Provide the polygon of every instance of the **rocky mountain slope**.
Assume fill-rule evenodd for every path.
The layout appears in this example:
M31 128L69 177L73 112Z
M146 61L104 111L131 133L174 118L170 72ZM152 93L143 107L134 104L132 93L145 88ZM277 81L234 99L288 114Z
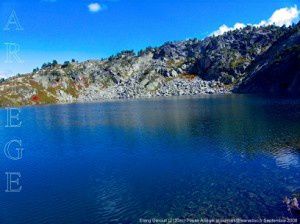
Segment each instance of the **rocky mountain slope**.
M300 25L299 23L296 28L287 33L283 36L267 51L256 59L246 71L247 75L243 81L234 90L234 92L245 93L259 93L277 95L296 96L300 96Z
M108 99L184 95L210 94L217 93L230 93L233 89L237 92L255 92L261 88L250 87L259 85L255 82L264 83L255 77L265 77L267 72L271 77L267 80L274 80L272 75L262 63L268 61L268 67L273 68L274 55L279 54L281 59L275 63L284 64L290 58L294 58L296 67L292 69L297 71L299 77L299 70L297 66L299 59L299 41L293 41L299 37L299 25L292 27L278 27L274 26L260 27L254 27L248 26L242 29L228 32L223 35L208 37L203 40L192 39L183 41L165 43L164 45L155 48L149 47L136 54L132 51L124 51L107 59L88 61L79 63L74 60L60 65L55 61L43 65L41 69L35 69L32 73L18 76L2 81L0 85L0 106L41 104L96 101ZM289 49L291 43L293 47Z

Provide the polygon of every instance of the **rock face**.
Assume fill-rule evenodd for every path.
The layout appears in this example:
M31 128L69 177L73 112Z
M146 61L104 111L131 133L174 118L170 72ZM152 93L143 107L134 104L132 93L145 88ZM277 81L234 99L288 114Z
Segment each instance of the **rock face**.
M8 79L0 83L0 106L58 103L96 101L108 99L164 96L230 93L233 89L237 92L259 92L265 84L263 82L267 74L272 77L266 79L272 80L279 76L284 80L286 76L291 76L288 80L288 89L296 90L299 85L299 41L299 25L292 27L278 27L274 26L260 27L253 27L249 26L242 29L228 32L223 35L215 37L208 37L203 40L194 39L168 43L156 48L149 47L136 54L132 51L124 51L106 59L90 61L79 63L74 60L61 65L56 62L44 64L41 69L36 69L31 73ZM275 54L279 54L277 75L273 77L271 73L275 67L271 62ZM283 75L282 71L288 71L284 65L286 61L291 62L287 65L293 72ZM271 83L268 88L277 91ZM264 64L268 62L268 67Z
M234 90L234 92L245 93L255 93L279 95L296 96L300 96L300 23L294 29L287 33L282 37L267 51L256 59L248 69L249 74Z

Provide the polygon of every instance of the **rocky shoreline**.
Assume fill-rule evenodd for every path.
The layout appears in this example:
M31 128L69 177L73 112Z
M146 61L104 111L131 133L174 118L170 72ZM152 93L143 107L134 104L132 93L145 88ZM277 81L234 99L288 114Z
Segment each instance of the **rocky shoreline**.
M112 86L104 90L99 90L99 86L93 86L90 88L85 89L85 91L79 96L78 101L83 102L104 100L117 99L140 98L162 97L175 96L192 96L206 94L221 94L230 93L230 90L226 89L221 83L213 81L204 81L197 77L192 80L187 80L180 78L176 78L171 80L167 82L155 82L150 84L146 89L141 87L134 79L118 85Z

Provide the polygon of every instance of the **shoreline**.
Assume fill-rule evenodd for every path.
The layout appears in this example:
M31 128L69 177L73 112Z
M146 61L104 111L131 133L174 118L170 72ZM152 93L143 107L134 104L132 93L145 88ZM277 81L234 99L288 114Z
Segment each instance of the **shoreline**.
M154 96L148 97L142 96L118 98L105 99L95 100L82 101L64 102L53 103L43 104L35 104L15 106L0 106L0 110L4 110L6 108L24 108L33 107L54 106L66 105L79 104L86 104L107 103L120 102L135 101L140 100L138 101L164 100L168 100L178 98L176 99L198 98L209 97L230 96L253 96L267 98L271 98L291 100L300 100L300 97L296 96L286 95L270 95L266 94L248 93L240 93L229 91L228 92L218 93L203 93L192 95L186 95L158 96Z
M165 96L157 96L145 97L143 96L139 97L119 98L105 99L88 101L84 101L64 102L45 104L33 104L29 105L11 106L0 106L0 110L3 109L10 107L19 108L37 107L46 106L57 106L62 105L83 104L103 103L120 102L139 100L160 100L164 99L181 98L181 99L188 98L208 97L209 96L219 96L240 95L249 95L247 94L242 94L230 92L225 92L227 93L215 93L213 94L203 93L195 95L185 95Z

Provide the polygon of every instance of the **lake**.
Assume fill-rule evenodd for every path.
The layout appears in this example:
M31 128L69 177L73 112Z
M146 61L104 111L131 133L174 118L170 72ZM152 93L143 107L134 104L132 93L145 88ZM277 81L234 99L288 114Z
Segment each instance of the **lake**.
M4 109L0 110L1 124L0 129L1 151L10 139L21 139L24 150L22 159L15 161L6 158L4 153L0 154L0 223L73 223L138 223L140 219L157 218L269 218L292 217L282 202L284 197L300 192L300 100L266 98L250 96L226 95L221 96L186 97L144 100L131 100L99 103L41 106L21 108L22 127L18 128L5 128L6 114ZM6 193L7 182L5 171L20 172L21 193Z

